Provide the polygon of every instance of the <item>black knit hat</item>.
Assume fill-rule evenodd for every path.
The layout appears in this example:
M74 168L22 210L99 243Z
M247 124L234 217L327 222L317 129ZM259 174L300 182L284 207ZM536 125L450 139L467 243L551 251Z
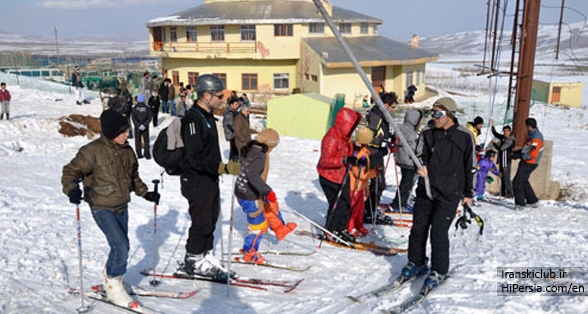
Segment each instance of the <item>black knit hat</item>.
M473 122L473 125L477 125L484 124L484 121L482 117L479 116L475 117L475 118Z
M100 119L101 126L103 135L110 140L112 140L122 133L126 131L128 127L128 124L126 119L123 115L116 111L111 109L108 109L101 114Z

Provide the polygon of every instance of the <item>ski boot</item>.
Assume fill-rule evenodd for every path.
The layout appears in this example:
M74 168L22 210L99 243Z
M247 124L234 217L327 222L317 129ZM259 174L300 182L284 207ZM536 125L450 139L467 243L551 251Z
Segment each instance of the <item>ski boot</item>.
M431 271L428 276L427 276L423 285L420 291L420 295L426 295L441 284L442 282L446 280L447 276L448 275L442 275L435 271Z

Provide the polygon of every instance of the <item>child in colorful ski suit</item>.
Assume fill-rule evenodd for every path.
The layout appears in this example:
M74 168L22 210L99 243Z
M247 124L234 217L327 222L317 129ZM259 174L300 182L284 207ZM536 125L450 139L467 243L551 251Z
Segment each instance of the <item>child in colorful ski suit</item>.
M479 200L483 199L486 187L486 182L489 171L498 176L500 173L495 163L496 155L496 150L488 150L483 158L479 161L478 166L479 166L479 170L477 174L476 185L475 190L476 188L477 199Z
M364 236L369 233L368 229L364 227L363 220L365 205L365 198L369 196L369 180L376 177L379 169L375 168L371 169L369 159L370 151L367 146L373 139L373 130L363 127L357 130L353 147L353 154L358 160L357 164L351 166L349 173L350 187L351 214L348 224L347 231L354 236Z
M257 135L256 139L249 142L241 149L240 154L241 171L235 183L235 194L241 207L247 216L248 226L248 233L243 244L244 261L258 264L262 264L266 261L258 251L261 239L270 227L280 242L283 238L297 227L297 223L285 223L281 214L275 193L266 182L269 165L269 153L279 144L279 135L274 129L265 129ZM257 202L260 198L264 202Z

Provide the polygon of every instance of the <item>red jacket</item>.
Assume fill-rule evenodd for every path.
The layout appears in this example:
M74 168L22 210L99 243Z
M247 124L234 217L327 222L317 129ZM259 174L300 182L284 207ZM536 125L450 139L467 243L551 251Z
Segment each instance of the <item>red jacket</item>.
M6 101L10 101L11 100L11 96L8 90L1 90L0 88L0 102Z
M352 154L352 147L350 141L351 136L355 128L360 123L361 115L353 110L348 108L341 108L337 114L333 126L327 132L323 138L321 145L321 155L317 167L319 175L328 180L340 184L342 184L347 172L347 167L343 162L343 158Z

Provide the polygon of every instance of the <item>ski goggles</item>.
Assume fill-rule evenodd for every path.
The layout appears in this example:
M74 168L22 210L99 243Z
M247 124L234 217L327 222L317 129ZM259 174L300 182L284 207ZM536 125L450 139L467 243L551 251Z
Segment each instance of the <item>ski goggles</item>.
M431 116L436 119L440 118L446 115L447 115L447 111L441 110L431 110Z

